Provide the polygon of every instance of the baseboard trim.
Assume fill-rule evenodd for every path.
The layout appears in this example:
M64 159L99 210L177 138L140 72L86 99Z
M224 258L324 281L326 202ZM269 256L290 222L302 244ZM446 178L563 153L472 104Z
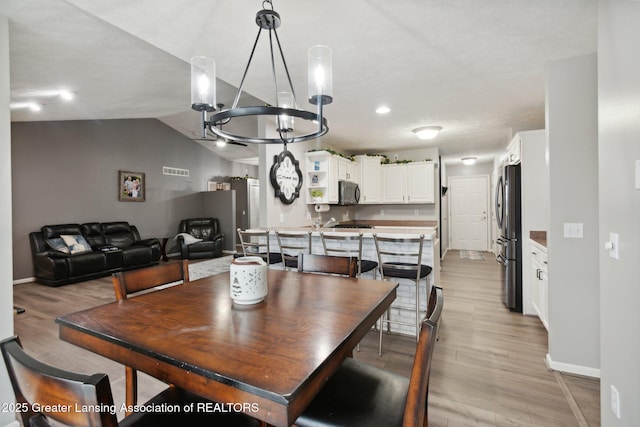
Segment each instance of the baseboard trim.
M30 277L26 278L14 280L13 281L13 285L17 285L25 283L31 283L36 281L35 277Z
M592 368L584 366L570 364L559 362L554 362L551 358L548 352L545 358L545 363L547 367L551 370L584 376L595 378L600 378L600 369Z

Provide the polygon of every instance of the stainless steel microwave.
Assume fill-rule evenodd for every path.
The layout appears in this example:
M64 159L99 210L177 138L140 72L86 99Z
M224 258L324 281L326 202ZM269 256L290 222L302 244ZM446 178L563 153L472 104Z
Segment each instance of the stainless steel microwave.
M360 192L358 184L352 182L346 181L338 181L339 189L338 194L339 196L338 205L346 206L349 205L355 205L359 203L360 197Z

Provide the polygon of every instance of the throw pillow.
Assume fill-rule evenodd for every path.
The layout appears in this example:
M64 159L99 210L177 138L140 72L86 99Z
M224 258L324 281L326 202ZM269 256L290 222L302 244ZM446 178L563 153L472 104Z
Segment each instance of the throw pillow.
M195 237L190 234L186 233L179 233L174 239L174 241L178 241L178 237L183 237L184 241L186 245L190 245L194 243L200 242L204 239L200 239Z
M79 254L87 252L92 252L92 248L82 235L61 235L60 237L63 239L69 249L71 254Z
M52 250L63 253L68 254L71 252L65 243L62 238L59 237L57 238L46 239L46 243Z

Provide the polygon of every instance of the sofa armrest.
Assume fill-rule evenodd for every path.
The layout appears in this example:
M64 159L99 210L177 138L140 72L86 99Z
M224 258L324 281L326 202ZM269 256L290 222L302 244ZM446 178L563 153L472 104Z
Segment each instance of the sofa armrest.
M158 239L156 238L149 238L147 239L138 240L133 244L137 245L148 246L160 245L160 243Z

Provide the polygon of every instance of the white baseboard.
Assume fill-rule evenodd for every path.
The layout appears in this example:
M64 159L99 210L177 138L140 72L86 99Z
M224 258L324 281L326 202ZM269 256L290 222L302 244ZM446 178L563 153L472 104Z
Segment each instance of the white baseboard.
M26 278L14 280L13 281L13 285L19 285L19 284L35 282L36 281L35 277L30 277Z
M600 378L600 369L593 368L577 365L570 364L559 362L554 362L551 358L549 354L547 353L545 360L546 365L549 369L562 372L584 376L596 378Z

